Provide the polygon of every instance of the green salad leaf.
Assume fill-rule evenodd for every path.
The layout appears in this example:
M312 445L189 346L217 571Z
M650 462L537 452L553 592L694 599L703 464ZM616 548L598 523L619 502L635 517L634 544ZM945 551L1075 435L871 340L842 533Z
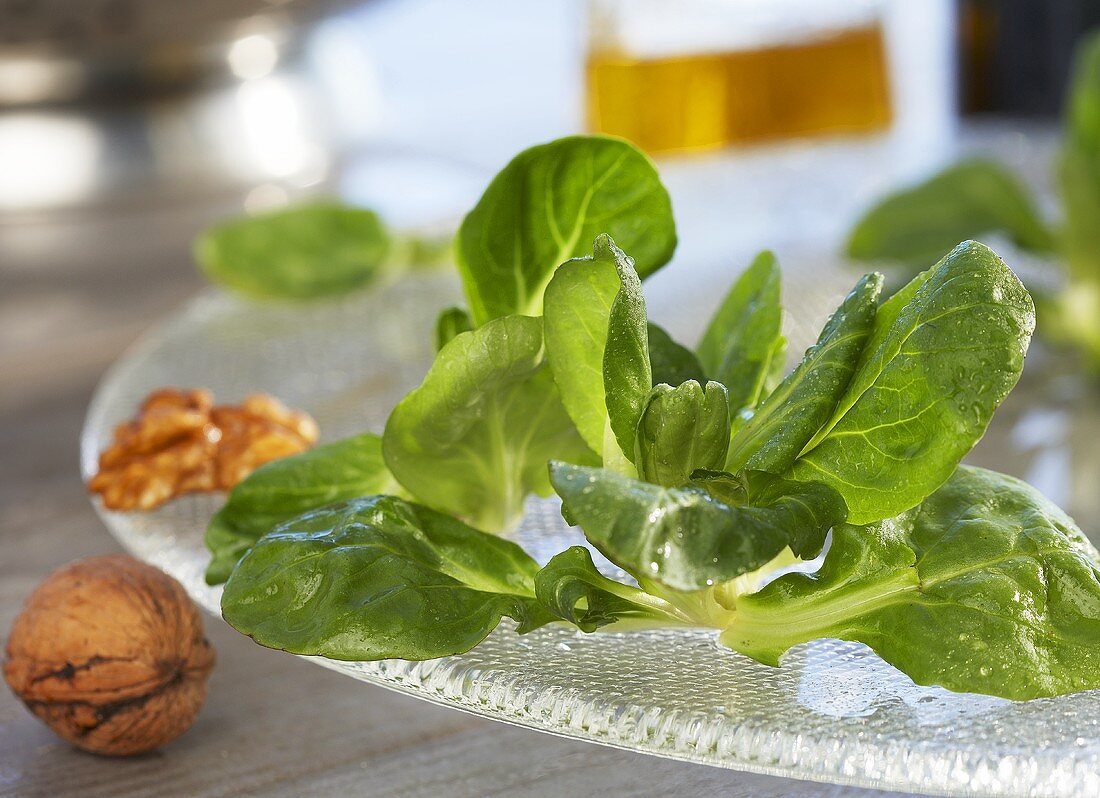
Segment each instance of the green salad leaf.
M297 518L264 536L240 561L226 584L222 599L222 615L233 627L266 647L342 660L429 659L468 651L482 641L505 616L515 619L521 634L554 619L534 597L534 580L539 565L513 543L472 528L448 516L391 496L371 496L324 508Z
M947 483L919 507L870 527L843 525L835 529L831 547L817 574L792 573L781 576L758 592L739 598L733 620L721 636L722 643L765 663L777 665L783 653L796 644L825 637L863 642L920 684L935 684L957 691L979 692L1023 700L1100 687L1100 555L1061 510L1021 480L963 465Z
M724 463L730 440L730 421L727 394L724 385L712 381L702 386L693 379L674 387L664 384L655 386L637 426L637 465L639 474L645 481L673 488L685 484L693 472L699 469L719 470Z
M616 444L608 440L610 429L604 377L604 361L612 306L623 287L617 266L617 258L626 256L605 237L597 241L592 255L573 259L558 268L546 289L543 321L548 361L566 409L588 446L602 458L605 454L605 443ZM644 374L638 380L646 381Z
M1019 248L1046 253L1055 248L1054 235L1042 219L1027 191L1013 174L997 162L986 159L971 159L952 165L921 184L888 197L870 209L857 223L849 235L847 250L849 256L858 260L892 260L911 265L921 265L939 259L960 241L993 233L1006 234Z
M557 456L586 462L589 452L565 410L544 359L541 319L522 316L502 316L472 331L459 334L442 348L422 384L407 395L392 411L383 434L383 454L387 465L400 484L422 503L464 519L480 529L497 532L507 530L521 514L525 497L531 492L546 496L551 490L546 471L546 461Z
M609 236L601 235L594 242L592 255L572 260L560 266L547 288L544 315L547 358L567 410L585 441L608 464L622 465L634 459L634 439L642 408L652 388L652 368L648 343L649 328L641 283L632 261Z
M1065 209L1064 233L1067 262L1074 278L1100 282L1100 33L1096 33L1084 41L1078 53L1066 109L1066 132L1058 172Z
M595 245L595 258L609 257L614 264L620 284L609 312L606 344L603 355L603 378L609 426L623 453L633 462L637 428L646 401L652 388L652 374L648 342L648 320L640 279L634 268L634 261L621 250L606 236L599 236Z
M226 222L205 231L194 244L195 257L205 275L214 283L249 296L264 298L306 299L343 294L367 285L378 276L391 249L392 240L381 220L371 211L328 202L319 202Z
M653 322L648 323L648 346L652 377L652 382L656 385L662 383L675 386L693 379L704 385L708 380L694 352L672 339L668 332Z
M473 324L467 312L459 307L450 307L443 310L438 317L436 325L436 352L440 350L455 337L459 334L473 329Z
M817 341L805 354L801 362L763 402L744 425L739 428L731 441L725 466L726 470L734 472L747 468L781 474L787 471L815 433L822 428L835 411L850 381L873 326L883 280L880 274L871 274L863 277L825 324Z
M656 271L670 259L677 243L670 200L651 161L634 146L622 140L598 136L572 136L527 149L518 155L494 178L475 207L465 217L458 232L456 254L472 316L477 325L506 314L540 315L544 291L559 264L584 254L598 234L608 234L636 259L642 277Z
M750 266L736 281L707 328L697 348L699 361L708 377L725 385L728 391L731 411L755 407L760 398L772 389L785 363L786 342L781 333L782 310L780 302L780 272L775 256L766 251L759 254Z
M207 582L213 584L224 582L241 556L261 537L279 524L303 513L333 502L378 493L394 493L399 487L382 459L381 440L376 434L364 433L347 439L320 446L312 450L265 464L232 489L225 504L211 519L206 532L205 542L213 557L205 573Z
M1053 341L1077 346L1088 356L1093 367L1100 368L1100 140L1089 149L1075 142L1068 143L1060 155L1060 180L1066 213L1064 231L1066 262L1071 287L1053 297L1043 297L1049 310L1043 317L1044 327Z
M917 504L949 478L962 458L982 436L993 413L1018 380L1034 326L1034 304L1018 279L990 249L975 242L965 242L881 306L855 372L831 419L816 433L790 471L794 479L826 482L840 492L848 506L850 523L867 523L893 516Z
M670 489L608 471L556 462L551 464L551 478L568 518L583 529L586 538L610 560L638 578L646 578L678 590L697 590L736 578L768 563L798 536L804 536L801 547L805 552L822 546L829 528L845 519L844 503L836 492L823 485L788 482L765 474L746 491L744 504L725 503L698 485Z
M607 578L596 569L590 552L584 546L574 546L554 556L535 577L536 596L543 605L558 618L569 622L586 632L592 632L601 627L614 623L621 629L627 623L637 626L658 626L677 625L685 622L685 618L670 604L637 588Z
M699 470L692 475L691 485L705 491L716 500L732 507L775 507L785 512L792 521L781 521L788 548L800 559L812 559L820 553L830 526L846 519L847 509L840 494L823 483L790 481L762 471L743 471L736 475L721 471Z
M1054 341L1076 347L1086 355L1088 364L1096 372L1100 372L1100 33L1085 38L1079 49L1066 110L1066 133L1057 166L1057 175L1064 207L1065 217L1062 233L1069 288L1041 305L1043 329Z

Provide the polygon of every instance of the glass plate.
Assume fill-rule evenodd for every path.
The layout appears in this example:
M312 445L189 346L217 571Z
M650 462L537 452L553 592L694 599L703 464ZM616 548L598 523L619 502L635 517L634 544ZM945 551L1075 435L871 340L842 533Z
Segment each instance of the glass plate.
M766 667L716 645L712 632L685 630L586 635L555 626L518 638L506 624L470 654L425 662L344 663L311 657L319 665L442 705L564 736L688 761L800 778L935 794L980 795L1100 795L1100 693L1022 703L920 687L859 644L822 640L793 649L780 669ZM88 477L115 424L130 416L145 393L166 385L210 387L219 401L236 401L249 391L266 391L315 415L327 440L368 429L380 430L391 406L422 378L431 357L431 332L437 310L458 297L450 276L421 274L373 292L339 301L304 305L250 304L213 293L201 296L137 345L107 373L92 402L82 440L82 470ZM1039 371L1010 398L974 459L1032 480L1072 511L1087 529L1097 517L1098 431L1094 396L1072 394L1075 384ZM153 513L99 512L116 537L135 555L172 573L205 609L218 615L220 589L207 586L201 577L208 558L201 542L206 521L223 499L219 496L184 497ZM789 288L809 285L787 302L804 323L791 331L792 351L801 351L853 278L816 262L813 278L788 268ZM565 526L553 501L532 501L517 539L541 561L581 538ZM702 275L669 294L653 315L679 334L691 334L701 318L695 300L712 306L718 298Z

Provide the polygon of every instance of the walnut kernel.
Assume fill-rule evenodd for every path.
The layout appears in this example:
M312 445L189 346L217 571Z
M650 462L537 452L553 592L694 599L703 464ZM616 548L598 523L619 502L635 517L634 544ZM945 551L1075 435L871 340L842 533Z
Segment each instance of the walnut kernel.
M152 509L182 493L230 489L265 462L305 451L318 439L317 425L307 414L291 410L270 395L248 395L240 406L215 406L210 391L162 389L147 396L136 418L116 428L112 445L101 454L98 473L89 481L89 491L101 494L104 506L115 510Z

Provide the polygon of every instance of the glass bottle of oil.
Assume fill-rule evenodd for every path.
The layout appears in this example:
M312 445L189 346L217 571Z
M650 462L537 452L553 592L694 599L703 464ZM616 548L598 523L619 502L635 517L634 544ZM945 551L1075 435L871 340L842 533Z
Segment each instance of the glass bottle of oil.
M714 149L730 145L807 136L868 133L888 129L892 118L890 82L885 40L877 3L857 0L844 4L782 0L689 0L671 3L654 0L592 0L590 4L590 34L586 68L588 126L590 130L624 137L653 153ZM822 16L821 8L840 6L844 12Z

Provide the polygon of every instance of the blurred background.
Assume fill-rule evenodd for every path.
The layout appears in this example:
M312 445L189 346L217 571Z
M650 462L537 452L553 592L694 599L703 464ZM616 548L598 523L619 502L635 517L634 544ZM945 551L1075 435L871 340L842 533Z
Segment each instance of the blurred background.
M787 170L815 176L804 205L815 206L834 187L830 211L841 217L879 184L919 175L947 158L958 141L959 121L1003 114L1035 120L1053 119L1060 110L1074 39L1100 20L1100 4L1083 0L1040 3L1021 0L850 0L844 3L815 0L554 0L529 7L497 0L377 0L366 4L328 0L198 0L180 5L132 0L6 0L0 8L0 204L8 224L49 213L203 203L231 197L249 211L283 203L304 191L337 191L351 200L376 206L393 223L415 225L454 219L507 157L534 142L585 129L623 135L686 173L712 172L716 160L736 179L767 155ZM773 215L738 187L726 215ZM812 235L827 227L823 207L809 217L785 220L787 225L813 224Z
M1041 3L1022 0L849 0L843 3L814 0L554 0L529 6L494 0L377 0L366 4L328 0L196 0L183 5L133 0L6 0L0 7L0 212L6 226L36 224L53 215L225 204L252 212L286 203L305 192L332 192L377 209L395 225L451 224L505 160L526 145L583 129L625 136L655 155L683 198L680 217L694 218L693 192L720 209L726 233L753 231L754 245L780 237L829 235L882 188L922 175L951 157L972 121L1012 117L1003 147L1021 149L1015 130L1040 131L1060 110L1075 37L1100 21L1100 4L1084 0Z

